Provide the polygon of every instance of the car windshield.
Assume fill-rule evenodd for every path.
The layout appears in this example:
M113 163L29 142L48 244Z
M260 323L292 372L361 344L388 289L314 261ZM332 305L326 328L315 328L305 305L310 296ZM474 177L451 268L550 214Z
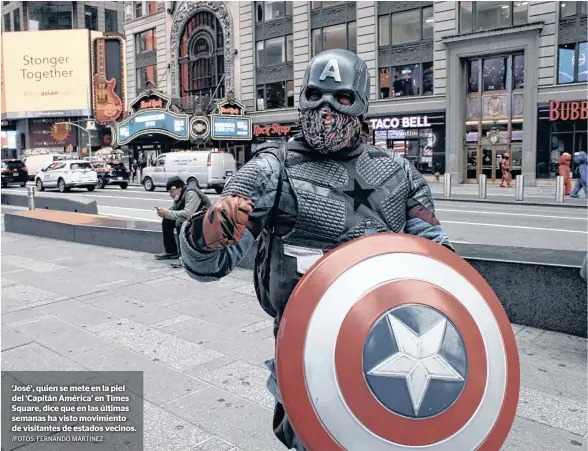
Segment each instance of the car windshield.
M17 160L15 161L10 161L2 162L2 167L7 167L7 168L12 170L15 169L19 169L24 167L24 165L22 161Z
M110 163L110 166L115 169L125 169L125 168L124 164L120 163Z
M71 170L91 170L92 168L91 164L88 162L82 162L80 163L71 163Z

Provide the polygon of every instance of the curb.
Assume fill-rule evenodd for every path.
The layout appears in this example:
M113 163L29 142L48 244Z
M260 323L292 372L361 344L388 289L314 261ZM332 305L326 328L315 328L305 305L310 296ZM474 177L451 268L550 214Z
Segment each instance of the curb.
M560 207L584 209L588 208L587 204L582 205L580 204L561 203L549 202L527 201L510 201L494 200L464 197L452 197L448 198L441 195L437 195L433 194L433 199L437 200L455 202L486 203L493 204L518 205L522 205L548 207Z

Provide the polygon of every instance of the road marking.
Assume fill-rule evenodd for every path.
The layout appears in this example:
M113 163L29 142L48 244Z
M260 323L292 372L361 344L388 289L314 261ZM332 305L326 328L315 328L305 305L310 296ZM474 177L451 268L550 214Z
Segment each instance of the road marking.
M579 220L588 221L588 217L579 217L557 216L544 215L536 214L514 213L506 212L484 211L465 210L455 209L435 209L436 211L453 212L467 213L476 214L482 214L503 215L514 216L537 217L545 218L562 219Z
M569 233L575 233L588 234L588 231L569 230L561 229L544 228L524 226L520 226L499 224L478 223L474 222L445 221L441 221L442 224L456 224L471 225L493 227L509 228L524 229L534 230L549 231Z

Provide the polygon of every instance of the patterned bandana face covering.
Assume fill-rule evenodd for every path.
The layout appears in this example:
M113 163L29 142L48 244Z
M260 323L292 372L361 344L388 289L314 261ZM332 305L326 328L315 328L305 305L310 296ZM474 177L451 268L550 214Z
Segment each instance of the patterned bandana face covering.
M359 117L343 114L333 110L327 105L323 105L319 109L300 111L300 118L302 130L307 143L317 151L323 154L333 153L352 146L356 144L360 137L361 123Z

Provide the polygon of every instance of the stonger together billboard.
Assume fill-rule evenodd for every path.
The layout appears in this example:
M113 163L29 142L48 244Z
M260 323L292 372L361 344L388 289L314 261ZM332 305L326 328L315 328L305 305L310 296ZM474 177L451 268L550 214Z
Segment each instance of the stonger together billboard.
M5 113L66 111L71 110L90 110L90 36L88 30L57 30L47 31L2 33L3 70L4 78Z

